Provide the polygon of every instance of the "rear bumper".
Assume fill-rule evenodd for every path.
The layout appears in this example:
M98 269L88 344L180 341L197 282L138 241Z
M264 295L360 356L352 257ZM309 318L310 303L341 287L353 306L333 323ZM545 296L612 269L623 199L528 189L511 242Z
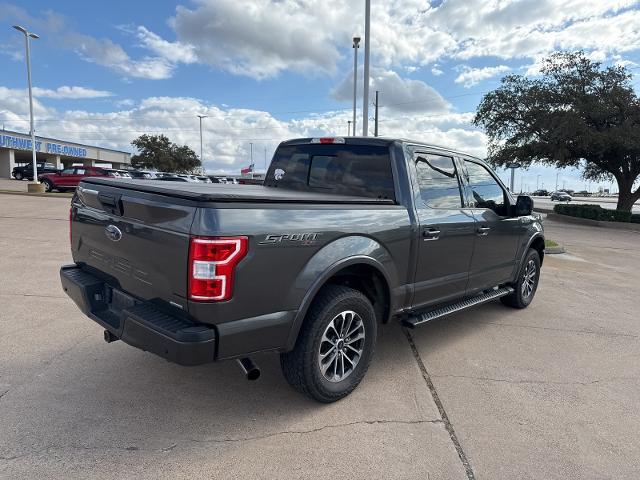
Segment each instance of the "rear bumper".
M143 302L111 286L75 265L61 267L60 274L63 289L76 304L82 312L118 338L130 345L156 354L168 360L181 365L198 365L214 361L216 352L216 332L213 327L194 323L188 320L166 312L151 302Z

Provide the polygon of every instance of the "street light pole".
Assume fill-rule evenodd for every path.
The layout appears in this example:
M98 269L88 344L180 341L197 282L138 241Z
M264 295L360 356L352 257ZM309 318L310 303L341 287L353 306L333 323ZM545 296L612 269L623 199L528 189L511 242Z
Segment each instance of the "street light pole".
M515 173L515 168L513 167L511 167L510 186L510 192L513 193L514 191Z
M541 175L539 174L537 175L536 186L536 190L539 190L539 180Z
M375 116L374 114L375 122L374 133L374 137L378 137L378 125L379 105L379 92L377 89L375 92Z
M368 137L368 118L369 98L370 56L370 0L365 0L365 47L364 70L364 79L363 102L363 136Z
M360 41L360 37L353 37L354 61L353 86L353 121L352 119L353 127L353 136L357 135L356 134L356 117L357 95L357 79L358 57L358 50Z
M197 115L199 119L200 135L200 155L201 167L204 174L204 168L203 147L203 136L202 123L202 119L208 117L205 115L199 115L201 114Z
M250 142L250 165L254 166L253 165L253 143Z
M351 127L352 121L350 120L348 120L348 136L351 136Z
M36 39L40 38L37 34L29 32L23 27L18 25L12 27L25 35L26 53L27 72L28 82L29 103L30 113L30 132L32 147L32 156L33 180L35 183L39 183L37 174L36 147L34 122L33 103L31 70L30 53L30 38Z

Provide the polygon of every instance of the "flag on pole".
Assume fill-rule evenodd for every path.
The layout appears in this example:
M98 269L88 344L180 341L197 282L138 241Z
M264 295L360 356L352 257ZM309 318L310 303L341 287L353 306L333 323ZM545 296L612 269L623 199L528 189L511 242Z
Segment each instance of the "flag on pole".
M245 168L241 169L241 174L246 174L250 173L254 171L254 166L255 166L252 162L252 164Z

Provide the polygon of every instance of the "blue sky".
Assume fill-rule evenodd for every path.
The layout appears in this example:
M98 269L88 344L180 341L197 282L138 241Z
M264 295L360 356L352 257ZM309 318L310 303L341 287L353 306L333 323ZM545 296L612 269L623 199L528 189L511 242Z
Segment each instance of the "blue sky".
M265 148L269 157L279 141L290 137L345 133L351 116L352 34L363 34L363 0L201 0L138 2L26 1L0 4L0 97L0 117L6 129L28 131L23 37L9 26L19 23L42 36L32 46L33 77L36 88L36 132L86 143L131 150L130 140L143 133L162 133L199 151L198 112L210 116L204 120L205 162L208 171L235 173L249 162L249 143L253 143L255 164L262 169ZM583 49L595 60L626 65L635 70L640 60L640 11L636 0L449 0L439 1L399 0L372 0L372 90L381 90L380 129L382 135L404 136L465 150L484 157L487 137L469 122L483 94L498 86L501 77L510 73L536 75L540 59L554 51ZM516 188L544 184L555 188L556 172L543 166L517 173ZM560 173L559 186L584 189L579 173L567 170Z

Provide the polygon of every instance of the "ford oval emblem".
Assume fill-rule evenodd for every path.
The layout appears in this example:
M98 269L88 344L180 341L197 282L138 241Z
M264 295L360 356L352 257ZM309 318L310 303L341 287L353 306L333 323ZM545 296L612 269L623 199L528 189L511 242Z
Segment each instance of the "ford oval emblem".
M108 225L105 229L105 235L112 241L116 242L122 239L122 232L119 228L114 225Z

